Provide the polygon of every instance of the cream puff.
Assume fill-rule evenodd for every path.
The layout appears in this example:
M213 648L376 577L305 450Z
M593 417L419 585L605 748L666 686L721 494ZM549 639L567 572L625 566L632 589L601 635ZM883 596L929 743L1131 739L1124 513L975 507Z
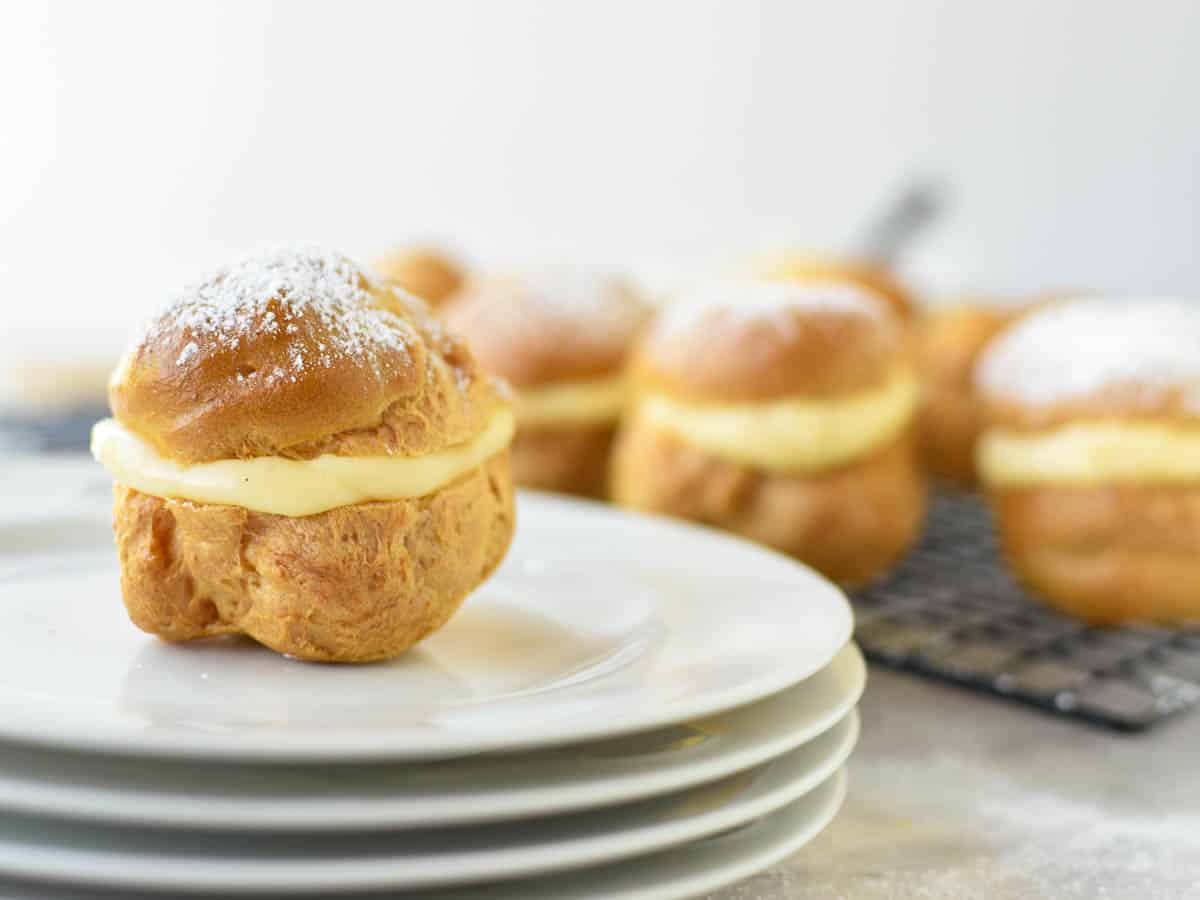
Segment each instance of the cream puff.
M650 308L621 277L578 269L553 269L516 275L490 277L472 283L444 312L448 326L468 339L483 367L513 384L518 430L511 450L515 481L523 486L593 497L606 496L611 446L628 395L624 368L631 345L650 315Z
M922 382L922 394L918 428L921 456L928 473L966 487L976 484L975 459L976 442L983 425L983 403L975 388L973 377L976 362L988 344L1021 314L1022 307L974 303L957 305L928 313L919 320L914 330L915 357L917 370Z
M461 265L444 252L424 247L397 248L375 259L372 266L388 284L421 298L435 309L440 307L462 288L466 278Z
M756 267L755 273L758 277L804 284L833 282L846 284L860 288L882 298L900 320L906 321L914 315L916 307L912 294L892 272L881 266L868 262L851 259L840 259L815 255L793 253L765 260Z
M923 520L925 493L911 434L919 387L905 355L903 331L885 303L859 289L842 284L749 282L716 282L696 290L665 310L637 347L630 370L637 396L614 453L614 499L631 508L677 516L731 530L793 555L840 583L859 586L884 572L913 543Z
M1170 624L1200 618L1200 305L1175 299L1133 299L1121 301L1086 299L1052 304L1028 315L992 343L979 362L975 379L986 401L987 424L978 448L978 470L993 504L1003 549L1016 574L1051 605L1088 622L1107 625L1139 619Z
M356 662L392 658L443 625L505 556L515 523L508 455L515 420L503 386L482 372L466 346L435 322L422 302L383 284L340 255L318 251L285 251L236 264L183 291L148 326L114 371L108 392L113 416L93 429L92 452L115 478L114 524L125 606L135 625L170 642L240 633L282 653L309 660Z

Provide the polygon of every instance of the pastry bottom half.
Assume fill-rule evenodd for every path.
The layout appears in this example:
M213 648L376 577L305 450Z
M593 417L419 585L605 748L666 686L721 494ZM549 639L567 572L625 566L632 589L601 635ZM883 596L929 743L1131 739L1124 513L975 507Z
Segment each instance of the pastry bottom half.
M254 512L241 507L159 498L117 484L115 492L114 522L124 600L132 622L145 631L173 642L227 634L244 634L281 653L313 661L362 662L394 657L446 623L465 599L502 561L514 530L514 498L506 452L426 497L340 507L302 518Z
M767 472L714 456L644 422L634 422L619 438L614 457L613 490L616 501L631 508L678 517L729 530L792 555L845 586L860 586L883 574L916 541L924 519L926 494L911 435L906 435L853 462L817 473L791 474Z
M921 458L926 468L932 475L965 486L974 485L977 481L975 463L976 445L983 427L982 400L971 390L964 388L927 385L925 398L919 413L919 434Z
M1017 576L1050 605L1092 624L1107 625L1133 621L1173 623L1200 619L1200 485L1128 484L1070 486L1042 485L992 490L991 497L1004 554Z
M610 458L616 428L613 424L593 425L554 425L520 426L511 448L514 481L520 486L595 498L607 497Z

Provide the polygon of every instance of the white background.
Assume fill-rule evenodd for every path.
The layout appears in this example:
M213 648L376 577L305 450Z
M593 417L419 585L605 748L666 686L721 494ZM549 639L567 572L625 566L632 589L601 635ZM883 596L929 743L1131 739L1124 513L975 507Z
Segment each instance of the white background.
M478 260L564 258L621 263L666 261L714 267L773 245L835 247L852 239L879 204L914 172L931 172L954 183L955 211L917 247L909 266L945 283L996 291L1065 286L1115 291L1200 292L1200 3L1178 0L1123 2L912 0L905 2L428 2L420 3L19 3L0 6L0 297L8 346L113 340L188 277L261 245L319 241L363 256L405 236L447 237Z

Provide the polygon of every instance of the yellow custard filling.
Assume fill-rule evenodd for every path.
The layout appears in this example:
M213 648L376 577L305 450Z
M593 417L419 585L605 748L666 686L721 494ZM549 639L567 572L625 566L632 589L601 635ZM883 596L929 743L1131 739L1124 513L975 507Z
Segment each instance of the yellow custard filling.
M640 399L637 411L642 420L714 455L757 468L788 472L819 471L851 461L897 438L912 418L919 392L917 381L909 372L894 374L883 387L835 401L790 399L749 404L722 405L686 403L655 392Z
M515 419L510 408L498 409L484 430L471 441L419 457L364 456L346 457L327 454L307 460L267 457L223 460L187 465L160 456L152 446L114 420L106 419L93 426L91 452L119 483L154 496L236 506L260 512L293 517L306 516L357 503L406 499L428 495L476 468L509 445L515 430Z
M1028 435L995 430L984 433L977 450L977 461L983 481L996 485L1020 485L1046 483L1087 485L1118 482L1200 482L1200 429L1166 425L1101 422L1065 426L1048 433Z
M515 390L515 407L517 419L521 425L596 424L617 421L626 405L627 387L625 380L621 376L584 381L571 381L532 387L523 387Z

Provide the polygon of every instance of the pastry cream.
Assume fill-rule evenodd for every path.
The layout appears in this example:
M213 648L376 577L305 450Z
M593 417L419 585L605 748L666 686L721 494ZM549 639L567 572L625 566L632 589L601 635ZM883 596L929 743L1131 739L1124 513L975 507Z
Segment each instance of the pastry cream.
M1086 485L1117 482L1200 482L1200 429L1158 424L1136 424L1125 422L1100 422L1069 425L1047 433L1026 435L994 430L983 434L977 453L977 460L983 480L994 485L1016 485L1045 483Z
M643 397L637 410L643 420L715 455L758 468L790 472L814 471L834 467L863 455L895 438L912 418L918 395L918 384L911 374L905 372L894 375L883 387L834 401L817 401L797 398L749 404L725 405L687 403L656 393Z
M267 457L222 460L185 466L159 455L152 446L114 420L102 420L92 430L91 451L119 483L150 495L214 504L233 505L260 512L293 517L308 516L338 507L372 501L389 501L423 496L436 491L508 447L516 426L511 409L499 409L482 432L469 442L419 457L364 456L346 457L327 454L307 460Z
M621 376L584 381L573 381L516 389L516 419L523 425L587 424L613 422L618 419L625 405L627 393L625 380Z

